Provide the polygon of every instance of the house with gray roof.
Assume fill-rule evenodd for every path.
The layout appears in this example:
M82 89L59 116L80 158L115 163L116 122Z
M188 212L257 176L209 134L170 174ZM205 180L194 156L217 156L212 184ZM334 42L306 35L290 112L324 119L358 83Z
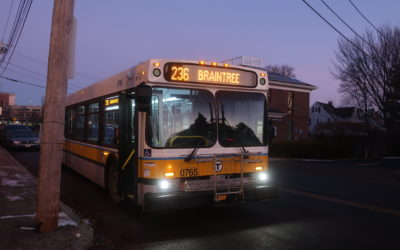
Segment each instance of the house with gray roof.
M309 113L310 120L309 121L309 128L310 134L315 134L318 125L324 123L337 122L364 123L363 116L361 110L355 107L339 107L337 108L333 106L332 102L324 103L316 101L310 108Z

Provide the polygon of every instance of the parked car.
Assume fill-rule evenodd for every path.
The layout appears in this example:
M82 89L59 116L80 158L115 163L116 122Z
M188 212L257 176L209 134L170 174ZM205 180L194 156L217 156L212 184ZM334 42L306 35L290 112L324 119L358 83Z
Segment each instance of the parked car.
M6 124L8 125L3 125L0 129L0 144L4 146L5 140L5 139L7 135L10 131L21 130L32 131L30 128L24 125L10 124Z
M40 148L39 139L36 135L34 135L32 131L29 127L22 125L6 125L3 129L1 133L1 139L2 145L8 149L38 149Z

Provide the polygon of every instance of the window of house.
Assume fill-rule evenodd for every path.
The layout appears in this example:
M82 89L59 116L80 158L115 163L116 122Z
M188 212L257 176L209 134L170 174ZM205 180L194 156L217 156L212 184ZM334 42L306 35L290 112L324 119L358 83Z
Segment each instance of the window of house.
M268 89L267 92L267 102L270 103L271 103L271 89Z
M293 114L294 94L292 91L289 91L288 94L288 112L289 114Z

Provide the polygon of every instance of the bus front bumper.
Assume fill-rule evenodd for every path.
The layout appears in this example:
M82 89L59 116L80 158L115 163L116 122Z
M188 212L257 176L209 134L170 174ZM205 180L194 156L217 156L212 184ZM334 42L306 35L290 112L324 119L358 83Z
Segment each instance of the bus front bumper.
M207 191L194 191L186 192L182 191L174 192L152 193L146 193L144 196L144 210L148 212L184 209L204 206L219 205L233 205L251 201L259 201L277 198L278 187L271 185L245 186L243 196L236 194L232 194L226 195L222 201L215 202L215 195L213 190Z

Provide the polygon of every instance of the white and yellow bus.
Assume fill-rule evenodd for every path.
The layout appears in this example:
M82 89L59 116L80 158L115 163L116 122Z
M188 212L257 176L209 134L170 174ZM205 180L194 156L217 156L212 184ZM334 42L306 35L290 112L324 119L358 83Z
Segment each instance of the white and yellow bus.
M118 202L124 199L130 199L147 211L182 207L205 204L224 204L272 198L276 195L276 189L270 178L268 162L268 137L267 102L268 76L266 71L257 69L212 62L179 60L151 59L119 73L72 94L67 97L65 139L63 163L106 189L113 201Z

